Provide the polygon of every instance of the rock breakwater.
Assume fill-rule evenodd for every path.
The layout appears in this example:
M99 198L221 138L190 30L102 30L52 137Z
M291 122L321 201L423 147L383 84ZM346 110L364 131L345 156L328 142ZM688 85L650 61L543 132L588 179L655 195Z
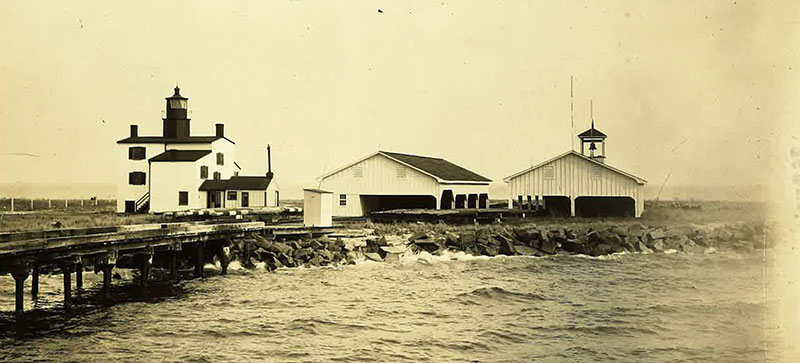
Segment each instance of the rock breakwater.
M364 237L320 238L291 241L272 241L256 234L233 242L225 258L240 261L244 267L253 268L262 264L269 270L285 267L331 266L354 263L361 259L377 261L397 261L402 254L424 252L435 255L459 251L476 256L520 255L541 256L560 254L576 254L599 256L625 252L634 253L653 253L674 252L692 254L702 254L710 249L746 252L771 247L766 225L749 223L678 226L648 226L638 223L625 225L583 226L538 226L534 225L491 227L443 227L439 225L417 225L414 229L402 228L392 231L363 230Z

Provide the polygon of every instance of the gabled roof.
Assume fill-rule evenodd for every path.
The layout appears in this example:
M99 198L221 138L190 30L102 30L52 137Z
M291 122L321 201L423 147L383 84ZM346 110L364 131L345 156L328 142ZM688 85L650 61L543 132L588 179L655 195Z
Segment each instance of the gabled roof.
M491 182L491 180L441 158L437 158L406 154L382 151L378 151L354 162L323 175L321 178L325 178L329 176L363 161L377 155L382 155L388 158L432 177L441 182L471 182L486 183Z
M574 155L594 164L598 165L622 175L635 180L638 184L646 184L646 180L603 163L593 160L590 158L575 151L571 150L571 151L566 152L519 172L507 177L503 179L506 183L512 179L536 169L537 169L556 160L560 159L568 155Z
M442 180L449 181L464 181L491 182L491 180L441 158L437 158L413 155L390 152L380 151L380 153L390 158L397 160L410 166L416 169L432 175Z
M234 176L229 179L213 180L215 179L204 181L198 189L202 191L219 190L266 190L272 180L272 176Z
M212 152L209 150L168 150L149 159L150 162L192 162L196 161Z
M117 141L118 144L130 144L151 143L174 144L210 143L220 139L224 139L234 144L236 144L233 141L223 136L191 136L187 138L168 138L161 136L131 136Z

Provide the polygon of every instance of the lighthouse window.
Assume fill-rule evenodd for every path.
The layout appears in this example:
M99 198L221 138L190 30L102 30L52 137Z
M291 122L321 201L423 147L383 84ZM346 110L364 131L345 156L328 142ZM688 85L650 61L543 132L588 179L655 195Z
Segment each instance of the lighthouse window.
M132 160L141 160L145 159L145 153L146 149L143 147L129 147L129 159Z
M129 184L132 185L145 185L146 183L146 174L143 172L130 172L129 175Z
M189 199L188 195L188 191L179 191L179 198L178 205L184 206L188 205L188 199Z
M216 156L217 165L224 165L224 157L223 153L217 153Z
M200 178L203 179L208 179L208 174L209 170L207 166L201 166L200 171Z

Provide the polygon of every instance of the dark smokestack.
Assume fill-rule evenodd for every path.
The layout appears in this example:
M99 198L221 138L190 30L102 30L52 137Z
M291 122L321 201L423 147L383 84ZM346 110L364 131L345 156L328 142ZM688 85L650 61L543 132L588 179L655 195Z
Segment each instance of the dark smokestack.
M133 137L137 137L138 135L138 125L130 125L130 136Z
M268 143L267 150L267 160L268 166L267 175L271 175L272 174L271 167L271 148L269 144Z
M219 137L224 137L224 124L220 123L217 123L216 126L216 136Z

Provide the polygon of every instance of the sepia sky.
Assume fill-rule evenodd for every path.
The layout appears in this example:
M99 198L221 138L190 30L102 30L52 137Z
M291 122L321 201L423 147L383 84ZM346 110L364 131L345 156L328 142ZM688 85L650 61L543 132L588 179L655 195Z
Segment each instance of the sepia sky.
M273 146L273 168L288 196L300 196L299 187L315 185L315 177L378 149L442 157L500 182L504 177L570 149L574 136L589 126L589 99L593 100L596 126L608 135L608 163L660 185L669 174L669 185L747 185L768 183L779 165L773 163L777 142L789 117L797 117L798 83L797 55L799 12L795 2L701 1L408 1L297 1L163 1L125 3L0 1L0 183L113 183L119 178L117 140L127 136L130 123L140 124L140 135L159 135L164 102L177 82L189 100L193 134L214 134L214 123L225 122L227 135L237 143L237 160L245 175L265 172L265 145ZM574 131L570 126L570 76L574 76Z

